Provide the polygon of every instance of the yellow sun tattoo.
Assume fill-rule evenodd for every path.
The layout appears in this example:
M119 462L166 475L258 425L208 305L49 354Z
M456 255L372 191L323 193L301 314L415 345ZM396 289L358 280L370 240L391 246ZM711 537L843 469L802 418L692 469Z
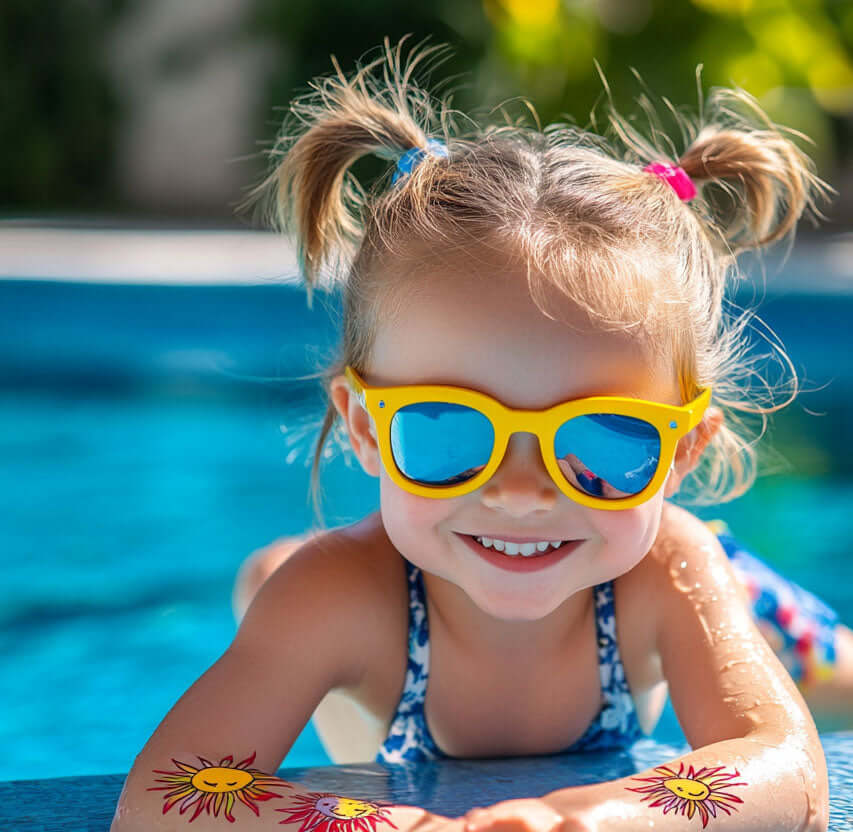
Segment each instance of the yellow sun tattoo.
M704 768L694 772L692 764L686 774L682 762L677 773L665 765L654 769L661 776L632 779L653 784L636 788L625 787L630 791L645 793L643 800L657 798L649 807L662 807L664 815L671 810L691 818L698 812L702 820L703 829L707 826L710 816L717 817L716 809L719 808L730 814L736 807L726 804L743 803L742 799L727 792L721 791L721 787L729 788L748 785L743 782L730 782L741 775L736 769L733 774L720 773L724 767Z
M254 760L256 755L254 751L250 757L234 765L232 756L227 756L215 764L199 756L202 766L194 766L172 758L179 771L153 771L167 776L154 781L170 785L147 788L147 790L169 790L164 799L163 814L167 813L176 803L181 802L179 813L183 814L194 806L196 810L188 822L193 822L203 810L218 817L221 809L229 822L236 822L231 813L237 799L244 803L259 817L259 812L254 801L263 801L283 796L267 791L268 787L281 788L293 788L278 778L248 767Z
M287 809L280 808L275 811L289 813L281 823L302 821L299 832L374 832L378 823L386 823L394 829L398 829L385 814L389 811L381 803L340 797L329 793L312 793L305 795L293 795L294 807Z

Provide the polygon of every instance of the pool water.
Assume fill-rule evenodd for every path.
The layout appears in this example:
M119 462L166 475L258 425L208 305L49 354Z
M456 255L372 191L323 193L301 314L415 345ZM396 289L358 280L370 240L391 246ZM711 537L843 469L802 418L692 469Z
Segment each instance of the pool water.
M313 523L308 496L310 453L323 413L316 383L296 379L316 370L334 347L337 304L306 310L303 293L286 286L200 287L126 286L0 280L0 304L6 314L0 337L0 486L4 509L0 535L4 580L0 586L0 674L7 692L0 724L0 739L10 751L0 762L0 781L124 772L175 700L223 653L236 631L229 600L236 571L247 554L281 536L300 533ZM821 596L849 622L853 620L853 561L849 556L853 463L850 447L853 368L837 357L850 355L852 297L790 296L769 300L761 310L813 387L829 384L776 416L770 442L787 462L787 470L761 478L746 496L720 507L694 509L702 518L725 518L734 533L780 571ZM336 455L326 460L323 477L326 519L330 526L353 521L378 507L377 481L364 475L353 458ZM289 768L329 762L310 724L282 763ZM676 743L681 733L669 709L655 737Z

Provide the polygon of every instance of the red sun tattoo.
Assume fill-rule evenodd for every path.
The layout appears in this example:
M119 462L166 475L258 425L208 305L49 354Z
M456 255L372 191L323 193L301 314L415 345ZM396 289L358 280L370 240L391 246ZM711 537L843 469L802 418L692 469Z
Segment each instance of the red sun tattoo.
M744 802L740 797L721 791L721 787L729 788L748 785L743 782L730 782L734 779L741 776L735 768L734 774L720 774L724 767L704 768L694 772L692 764L685 775L682 762L677 773L665 765L654 769L661 776L632 779L653 784L636 788L625 787L632 791L645 794L643 800L657 798L649 807L662 806L664 815L671 810L691 818L697 812L701 816L703 829L707 826L710 816L717 816L716 809L720 808L729 814L737 809L727 804Z
M189 821L195 820L203 810L218 817L221 809L228 821L234 824L235 820L231 813L237 798L259 816L259 812L254 801L263 801L283 796L265 790L270 787L279 788L293 788L278 778L248 767L254 761L256 753L233 766L233 756L224 757L217 765L199 756L202 765L198 767L173 759L172 761L181 771L154 771L168 776L155 780L170 785L147 788L147 790L171 790L164 797L163 815L181 800L179 811L182 815L195 805L195 811Z
M306 795L291 795L296 806L288 809L278 808L277 812L290 813L281 823L303 821L298 832L373 832L378 824L387 824L394 829L398 829L386 815L388 811L385 804L342 797L329 793L310 793Z

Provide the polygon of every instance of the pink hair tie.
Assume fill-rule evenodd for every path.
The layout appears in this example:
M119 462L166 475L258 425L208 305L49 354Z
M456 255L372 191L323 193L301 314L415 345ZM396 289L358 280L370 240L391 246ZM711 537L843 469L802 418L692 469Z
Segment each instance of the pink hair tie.
M681 167L662 163L653 163L643 168L644 171L654 174L671 186L681 200L686 202L691 200L698 194L695 186L691 179Z

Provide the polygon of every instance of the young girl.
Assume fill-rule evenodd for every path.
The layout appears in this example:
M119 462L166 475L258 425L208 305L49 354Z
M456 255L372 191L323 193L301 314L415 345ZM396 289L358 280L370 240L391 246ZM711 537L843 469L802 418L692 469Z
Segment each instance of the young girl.
M338 416L363 470L379 479L381 509L358 523L316 535L290 554L256 592L231 646L173 707L136 759L119 802L113 829L216 829L226 820L249 820L256 829L298 828L307 808L327 801L325 817L344 825L426 830L613 830L647 828L827 829L828 793L825 761L813 719L795 683L756 626L739 576L752 562L730 537L666 501L692 473L710 502L743 494L754 478L753 449L736 430L738 412L771 412L742 391L744 325L724 314L723 297L738 251L779 240L826 189L807 160L745 93L718 89L708 100L701 128L684 123L687 147L679 154L649 145L615 112L610 121L626 149L618 156L604 140L565 125L536 130L512 124L458 135L448 111L410 83L411 71L430 49L404 62L386 41L384 56L348 77L339 70L293 104L272 178L281 226L296 230L308 291L329 268L344 284L342 355L328 371L329 404L313 466ZM503 802L450 820L412 807L380 807L364 796L317 796L272 776L321 700L330 707L318 724L335 759L413 760L531 755L625 747L652 729L667 687L692 752L633 777ZM792 615L809 616L815 655L831 664L833 614L815 600ZM368 196L348 170L369 153L389 160L389 176Z

